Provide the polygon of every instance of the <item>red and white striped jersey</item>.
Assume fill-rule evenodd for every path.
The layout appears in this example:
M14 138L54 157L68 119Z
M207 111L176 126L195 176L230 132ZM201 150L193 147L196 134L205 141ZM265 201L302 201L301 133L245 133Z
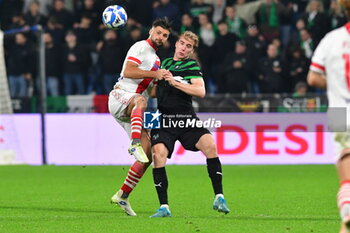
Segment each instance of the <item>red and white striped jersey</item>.
M349 106L350 100L350 23L347 24L328 33L321 41L317 47L312 58L312 62L310 68L312 70L319 73L325 74L327 83L327 94L329 102L329 107L342 107Z
M120 77L116 85L126 91L134 93L138 93L142 94L146 90L154 78L139 79L135 79L124 77L124 72L126 65L128 61L138 64L138 68L142 70L151 71L155 71L159 69L160 65L160 60L156 53L156 47L154 47L152 43L149 39L137 42L132 46L130 48L128 52L124 61Z

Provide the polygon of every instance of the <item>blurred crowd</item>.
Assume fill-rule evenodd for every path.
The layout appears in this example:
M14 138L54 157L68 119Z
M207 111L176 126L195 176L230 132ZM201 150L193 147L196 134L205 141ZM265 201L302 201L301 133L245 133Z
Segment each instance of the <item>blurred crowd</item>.
M0 24L3 31L40 24L45 29L46 69L48 94L53 96L83 94L108 94L119 76L124 58L129 47L135 42L146 38L153 19L166 16L172 21L174 31L170 39L157 53L161 59L172 55L177 34L189 29L200 36L200 44L195 55L201 65L207 87L207 92L211 94L222 93L291 93L295 96L302 96L310 92L320 92L307 86L306 77L313 52L319 42L326 33L345 24L348 20L336 0L202 0L140 0L118 1L75 0L0 0ZM37 95L38 84L37 53L36 49L37 37L31 32L10 35L5 37L5 53L10 89L12 97L23 97ZM107 30L101 22L101 15L104 8L112 4L122 5L128 13L128 24L119 30Z

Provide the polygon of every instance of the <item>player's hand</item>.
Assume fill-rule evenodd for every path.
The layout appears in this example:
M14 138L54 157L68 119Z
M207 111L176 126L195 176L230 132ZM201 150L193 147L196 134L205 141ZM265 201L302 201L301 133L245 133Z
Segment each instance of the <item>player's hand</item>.
M165 77L164 79L170 84L168 85L174 86L177 81L175 80L171 72L169 70L168 73Z
M164 69L161 69L156 71L155 79L161 80L164 79L165 76L167 75L168 71Z

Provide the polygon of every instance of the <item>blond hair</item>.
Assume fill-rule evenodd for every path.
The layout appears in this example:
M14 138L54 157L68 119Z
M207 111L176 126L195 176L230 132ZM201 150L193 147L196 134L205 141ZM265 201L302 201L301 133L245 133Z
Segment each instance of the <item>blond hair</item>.
M190 31L186 31L182 33L179 37L179 40L182 36L183 37L186 39L193 41L193 47L196 48L198 47L199 41L199 37L194 33Z
M318 12L322 13L324 12L324 8L323 3L319 0L310 0L306 8L306 12L309 13L311 13L312 10L311 7L312 4L315 4Z

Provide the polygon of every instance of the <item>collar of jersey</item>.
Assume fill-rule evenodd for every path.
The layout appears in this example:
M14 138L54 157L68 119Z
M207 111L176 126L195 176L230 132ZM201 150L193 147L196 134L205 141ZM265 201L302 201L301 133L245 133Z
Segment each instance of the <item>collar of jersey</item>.
M154 45L151 41L152 40L148 39L146 40L151 47L155 50L159 49L155 46Z

